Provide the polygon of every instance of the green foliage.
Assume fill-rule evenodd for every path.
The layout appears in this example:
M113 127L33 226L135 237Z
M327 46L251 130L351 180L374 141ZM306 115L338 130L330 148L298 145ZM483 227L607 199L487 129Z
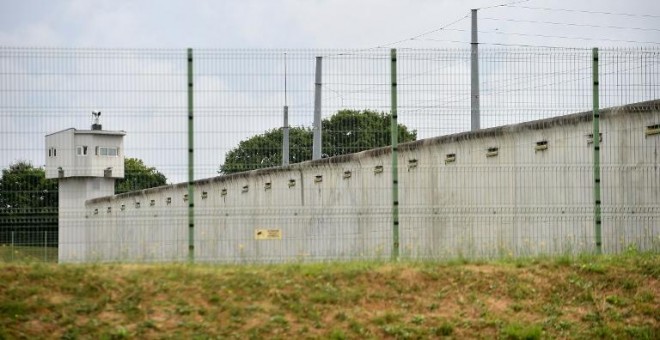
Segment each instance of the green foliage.
M57 206L58 199L57 192L57 182L54 180L47 180L45 177L45 170L40 167L34 167L29 161L20 161L2 170L2 176L0 179L0 209L6 209L12 211L19 211L30 209L34 212L47 210Z
M48 249L44 243L44 236L37 238L32 237L34 231L43 231L49 234L42 234L52 236L47 242L49 246L56 246L58 221L58 185L56 179L46 179L45 170L40 167L35 167L27 161L20 161L3 170L0 179L0 244L21 244L23 248L15 247L0 249L0 259L17 260L57 260L57 248ZM117 193L148 188L166 184L165 176L152 167L147 167L140 159L128 158L125 162L125 178L116 182L115 189Z
M322 121L323 141L322 152L329 157L357 152L390 145L391 137L390 119L392 115L373 111L341 110L334 115ZM273 129L240 142L238 146L227 153L225 163L220 166L219 173L225 174L277 166L281 165L282 153L282 143L283 133L281 129ZM296 163L312 159L313 133L311 129L294 127L289 129L290 163ZM404 125L399 124L398 128L399 132L398 140L402 143L416 140L416 131L410 130Z
M225 163L221 165L219 173L226 174L276 166L281 164L282 152L281 154L283 133L281 129L272 129L262 134L254 136L246 140L240 142L238 146L227 153ZM290 162L294 163L312 159L312 133L310 129L293 127L289 129L290 151Z
M17 210L29 209L33 212L56 209L58 205L57 181L53 179L45 179L45 169L38 167L34 167L30 162L20 161L2 170L2 176L0 180L0 209ZM119 193L165 185L168 181L163 174L152 167L147 167L142 160L128 157L125 161L125 178L117 181L114 190Z
M447 336L451 335L454 331L454 326L449 322L446 321L436 328L433 328L433 333L437 336Z
M126 158L124 164L125 178L116 181L115 186L115 193L117 194L132 191L145 189L160 186L167 184L167 178L153 167L146 166L142 160L135 158Z
M504 339L519 340L531 340L540 339L543 332L542 327L538 325L522 325L517 323L513 323L506 326L502 331L502 336Z
M341 110L328 119L324 119L322 123L323 137L323 153L332 156L358 152L374 148L391 145L391 115L367 110L363 111L345 110ZM399 124L398 139L400 143L412 141L416 140L416 132L408 130L406 126Z

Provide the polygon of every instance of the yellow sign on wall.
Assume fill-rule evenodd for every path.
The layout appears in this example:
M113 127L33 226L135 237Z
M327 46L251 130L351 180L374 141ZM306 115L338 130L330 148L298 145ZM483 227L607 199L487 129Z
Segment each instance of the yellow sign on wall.
M282 239L282 231L279 229L256 229L255 232L255 239L258 240L272 240L276 239L278 240Z

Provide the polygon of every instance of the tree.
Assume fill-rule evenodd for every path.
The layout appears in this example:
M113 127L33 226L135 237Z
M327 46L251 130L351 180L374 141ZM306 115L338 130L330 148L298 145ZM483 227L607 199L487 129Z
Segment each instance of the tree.
M39 167L35 167L27 161L20 161L3 170L0 180L0 244L17 241L25 245L29 245L35 241L40 242L43 238L34 238L36 230L46 231L57 240L58 217L58 194L57 179L45 179L45 170ZM166 184L165 176L152 167L147 167L141 160L128 157L125 161L125 178L117 181L115 187L117 193L133 190L138 190ZM13 232L18 232L16 241Z
M225 163L220 166L220 173L227 174L280 165L282 157L282 142L283 134L281 129L273 129L267 131L263 134L257 135L240 142L238 146L227 153ZM289 129L290 141L290 159L293 163L311 159L312 153L312 134L310 129L294 127Z
M7 209L7 211L25 211L26 209L41 210L56 208L58 200L57 183L55 180L49 180L45 178L45 169L38 167L34 167L29 161L20 161L2 170L2 176L0 179L0 209Z
M116 181L115 184L115 193L117 194L132 191L145 189L160 186L167 184L167 178L155 168L146 166L142 160L135 158L126 158L124 162L124 167L125 177Z
M322 152L329 157L333 156L357 152L390 145L391 139L391 115L372 111L340 110L335 115L322 120L323 141ZM226 174L281 165L282 151L282 129L271 129L262 134L254 136L240 142L238 146L228 152L224 164L220 165L219 173ZM310 160L312 156L313 133L310 128L290 128L290 162L295 163ZM415 141L416 137L416 131L410 130L404 125L398 124L398 138L399 142Z
M58 204L57 180L45 178L45 170L40 167L34 167L30 162L20 161L2 170L2 176L0 180L0 209L6 209L14 211L29 209L35 210L56 209ZM117 181L115 187L116 193L142 189L165 185L167 181L166 177L154 168L146 166L141 159L127 158L125 162L125 178Z
M58 200L57 181L45 179L45 172L43 168L33 166L28 161L20 161L2 170L2 177L0 177L0 244L17 242L23 245L40 244L45 236L34 234L36 230L46 232L42 235L51 235L51 239L57 239L58 207Z
M367 110L363 111L347 110L341 110L329 118L322 121L323 141L323 145L322 149L323 153L332 156L358 152L375 148L391 145L391 115ZM416 140L416 130L411 131L405 126L399 123L398 128L398 141L402 143Z

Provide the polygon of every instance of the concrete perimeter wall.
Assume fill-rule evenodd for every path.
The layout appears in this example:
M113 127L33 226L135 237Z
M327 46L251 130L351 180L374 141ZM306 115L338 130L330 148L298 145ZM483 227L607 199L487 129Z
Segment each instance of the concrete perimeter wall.
M428 139L401 145L399 155L400 223L401 251L404 258L494 257L594 252L593 146L589 142L592 129L591 111L548 119ZM359 153L292 165L195 181L195 261L232 262L277 262L388 258L392 247L391 149L381 148ZM658 251L660 242L660 134L647 135L647 127L660 124L660 100L601 111L602 159L603 248L604 252L619 252L632 245L640 249ZM77 261L185 261L188 253L188 208L186 183L88 200L86 204L87 252L78 256ZM69 247L74 245L65 241L58 246Z

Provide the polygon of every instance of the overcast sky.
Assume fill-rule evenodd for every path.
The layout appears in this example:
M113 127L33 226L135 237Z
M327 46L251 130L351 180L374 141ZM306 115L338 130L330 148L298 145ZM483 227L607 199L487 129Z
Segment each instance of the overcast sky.
M267 58L255 63L254 53L226 62L219 59L198 62L196 71L200 73L195 89L204 89L196 99L197 106L210 108L198 110L196 144L197 179L214 175L226 152L244 138L279 126L281 121L282 83L281 51L332 48L367 50L386 55L388 47L425 49L470 48L470 8L479 8L479 42L485 48L540 46L577 48L642 47L660 49L660 0L545 1L477 0L452 1L430 0L131 0L0 0L0 47L131 48L167 48L183 54L186 47L206 49L278 49ZM26 59L13 55L0 61L0 90L0 108L0 169L22 158L43 166L43 135L69 127L88 128L90 110L104 110L104 128L127 130L126 155L144 159L176 182L186 178L185 56L139 57L134 61L112 63L114 57L77 59L81 54L74 51L70 60ZM390 89L376 87L388 82L386 59L368 64L351 79L345 75L364 60L344 61L330 58L324 62L324 117L341 108L388 110ZM400 99L402 121L418 131L421 138L460 131L469 123L469 91L457 100L451 92L431 94L427 91L410 91ZM293 124L310 126L313 92L313 63L315 50L293 57L290 88L299 92L288 97ZM438 64L422 61L401 78L424 83L459 75L448 81L465 86L469 75L469 58L458 59L454 62ZM502 116L501 108L511 105L483 95L482 110L494 112L489 126L545 117ZM554 106L546 105L551 115L575 112L590 100L587 95L574 99L555 90ZM589 66L573 65L579 74L568 68L539 69L543 74L571 74L584 80L590 78ZM625 103L656 96L657 78L647 96L624 98ZM482 90L487 91L488 73L482 79ZM239 78L223 77L229 71L238 72ZM490 64L492 74L499 74L498 65ZM517 95L526 101L533 96L522 92ZM657 58L647 62L657 70ZM149 71L161 74L157 79L148 75ZM431 120L443 127L430 128ZM449 130L447 121L458 122ZM645 74L658 78L657 71ZM175 93L167 98L158 93ZM43 75L43 69L56 74ZM227 109L233 105L244 110ZM378 105L365 106L370 100ZM538 102L524 105L541 106ZM141 78L131 75L145 73ZM431 117L435 114L446 120Z
M660 44L660 0L535 0L514 2L505 0L407 0L115 0L5 0L0 2L0 45L11 46L172 48L184 47L207 48L365 48L377 46L413 47L428 48L464 45L469 39L470 21L465 19L449 27L457 31L439 31L408 42L392 45L386 45L437 29L467 15L471 8L481 8L480 40L485 43L498 43L569 46L610 46ZM592 27L548 24L539 21L586 24L602 27ZM608 28L602 26L630 27L636 29ZM566 10L588 11L593 13L564 11ZM512 2L509 6L491 7ZM612 14L636 14L630 16Z

